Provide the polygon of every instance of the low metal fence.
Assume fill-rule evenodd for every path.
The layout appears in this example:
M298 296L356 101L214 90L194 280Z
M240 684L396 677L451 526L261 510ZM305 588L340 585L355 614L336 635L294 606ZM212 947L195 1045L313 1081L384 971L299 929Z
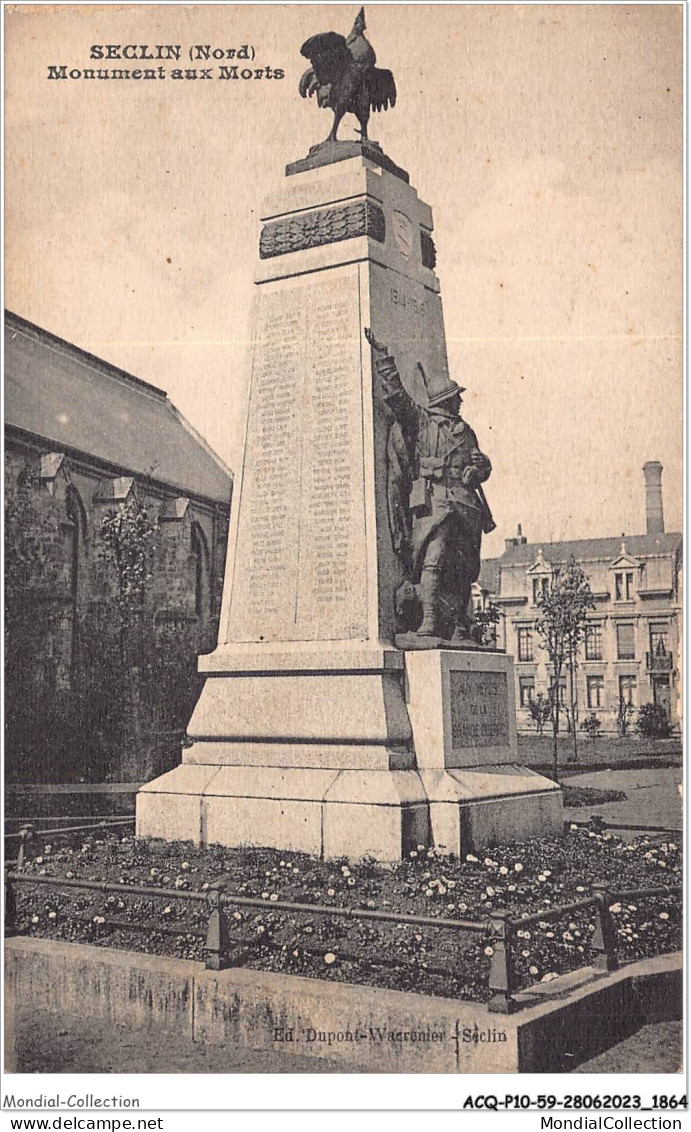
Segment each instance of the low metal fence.
M134 820L134 810L130 813L101 814L79 814L39 816L35 815L27 816L13 816L5 817L4 821L5 827L11 826L17 828L13 834L14 837L21 828L32 828L36 833L56 832L45 827L57 823L89 823L95 825L121 819ZM57 827L62 830L63 826Z
M621 830L635 831L643 833L674 835L680 837L684 834L681 828L641 824L635 822L610 822L598 815L594 814L583 820L570 819L564 822L564 828L567 832L570 827L574 826L591 830L595 832L601 832L605 830Z
M135 815L125 815L97 819L92 817L82 820L77 817L73 818L51 818L45 820L54 821L70 820L79 824L68 826L60 826L46 829L37 827L36 820L23 824L19 830L12 832L5 832L5 841L18 842L18 854L16 859L7 862L8 865L21 868L24 862L29 844L37 839L44 843L48 837L60 837L96 831L106 832L110 830L135 826Z
M495 952L493 963L496 967L495 984L501 984L503 1002L494 1008L512 1013L519 1005L516 998L519 990L515 964L516 934L519 930L537 922L547 922L588 907L593 907L596 913L594 934L590 944L592 959L587 965L608 972L617 970L621 963L617 943L617 931L611 907L616 900L625 900L658 897L682 897L682 885L662 886L632 889L619 889L603 883L594 883L593 895L537 912L518 917L505 912L504 948Z
M205 892L37 875L14 870L6 873L6 923L10 930L16 919L15 885L30 884L67 889L185 901L205 905L207 918L204 947L206 967L215 971L242 964L247 952L247 942L231 938L223 908L255 908L266 912L328 917L352 921L388 923L422 928L481 934L491 940L492 948L489 975L489 1010L510 1014L522 1005L516 969L517 931L537 922L546 922L589 907L596 911L595 928L590 945L593 958L588 964L605 971L615 971L619 965L616 929L610 906L614 898L629 899L681 895L681 885L621 890L602 884L593 884L593 895L537 912L518 916L508 911L494 911L483 920L456 919L280 900L268 904L264 898L231 894L223 891L226 878L215 880ZM112 926L144 931L150 930L179 931L142 924L113 922ZM374 962L397 967L410 965L385 957L378 957ZM449 967L429 972L449 976L453 973Z
M503 924L489 917L481 921L414 915L353 907L349 908L296 901L277 900L268 905L264 898L231 894L223 892L224 878L212 882L205 891L189 891L167 888L44 876L17 871L6 873L6 923L10 928L16 919L15 885L34 884L56 888L175 900L206 904L207 918L204 947L206 967L215 971L241 964L247 951L247 941L231 939L223 909L228 907L258 909L265 913L284 913L326 917L348 921L376 922L481 934L493 939L502 932ZM125 927L129 930L161 930L160 925L153 929L148 924L114 923L118 927ZM386 956L378 956L372 961L385 966L405 966ZM447 968L429 972L448 976L452 972ZM490 971L490 990L493 983Z

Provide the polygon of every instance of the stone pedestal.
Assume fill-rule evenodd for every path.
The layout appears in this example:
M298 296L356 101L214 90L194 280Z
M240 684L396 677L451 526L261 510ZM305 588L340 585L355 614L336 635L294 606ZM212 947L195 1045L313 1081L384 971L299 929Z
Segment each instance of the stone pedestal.
M390 419L379 399L364 327L390 347L411 396L424 402L418 363L429 373L448 373L439 283L435 275L431 212L396 165L375 160L352 142L323 166L311 160L291 166L283 189L264 206L254 308L246 437L241 468L236 477L218 649L199 661L207 679L187 732L192 740L181 766L144 787L137 798L137 832L142 835L301 850L319 855L398 859L416 845L442 841L456 852L484 840L506 840L501 814L507 815L509 836L557 830L561 796L554 784L517 768L511 660L487 653L406 652L396 648L395 591L405 579L390 526L387 495L387 447ZM483 700L475 680L485 678L501 708L488 731L473 740L463 704Z
M552 781L518 764L513 665L512 658L498 652L431 651L406 652L408 707L413 730L416 761L428 801L432 842L461 854L488 845L536 836L558 836L562 829L562 800L560 788Z

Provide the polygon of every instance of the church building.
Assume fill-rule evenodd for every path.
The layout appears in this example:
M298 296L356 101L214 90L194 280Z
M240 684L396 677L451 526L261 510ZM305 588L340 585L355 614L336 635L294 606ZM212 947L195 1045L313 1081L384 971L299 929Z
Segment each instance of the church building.
M65 779L139 781L178 761L181 736L197 692L196 655L214 648L220 606L233 476L161 390L11 313L5 314L5 514L7 771L10 778L38 781Z

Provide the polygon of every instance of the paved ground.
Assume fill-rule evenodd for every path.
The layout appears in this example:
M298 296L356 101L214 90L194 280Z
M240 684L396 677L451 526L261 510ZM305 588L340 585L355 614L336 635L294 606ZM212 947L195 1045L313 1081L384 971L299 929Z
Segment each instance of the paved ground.
M263 1052L233 1050L167 1038L164 1045L152 1040L144 1032L115 1027L104 1030L101 1024L60 1020L48 1012L21 1017L19 1031L23 1035L17 1053L17 1073L206 1073L222 1074L243 1073L346 1073L341 1064L326 1060L292 1056L271 1051ZM682 1022L665 1022L644 1027L622 1043L576 1068L574 1073L675 1073L682 1065Z
M121 1027L104 1027L102 1023L60 1018L47 1012L19 1015L17 1026L16 1072L29 1073L322 1073L344 1072L341 1067L330 1061L290 1055L272 1051L251 1051L199 1044L170 1035L163 1041L146 1033Z
M570 785L588 787L604 790L614 789L623 791L627 796L626 801L610 802L598 805L565 809L566 820L584 821L592 814L597 814L610 822L624 824L628 822L644 825L660 825L681 830L682 820L682 800L679 787L682 781L682 767L662 767L631 770L607 770L576 775L569 779Z
M576 1073L676 1073L682 1070L682 1048L683 1034L681 1021L671 1021L644 1026L632 1036L611 1049L584 1063L572 1071Z

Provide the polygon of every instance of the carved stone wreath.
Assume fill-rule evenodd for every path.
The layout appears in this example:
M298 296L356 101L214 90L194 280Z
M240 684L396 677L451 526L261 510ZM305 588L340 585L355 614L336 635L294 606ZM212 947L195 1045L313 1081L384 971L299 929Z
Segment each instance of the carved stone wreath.
M350 204L297 215L289 219L270 222L263 227L260 238L260 258L264 259L362 236L368 236L383 244L385 237L385 219L383 211L370 201L364 200Z

